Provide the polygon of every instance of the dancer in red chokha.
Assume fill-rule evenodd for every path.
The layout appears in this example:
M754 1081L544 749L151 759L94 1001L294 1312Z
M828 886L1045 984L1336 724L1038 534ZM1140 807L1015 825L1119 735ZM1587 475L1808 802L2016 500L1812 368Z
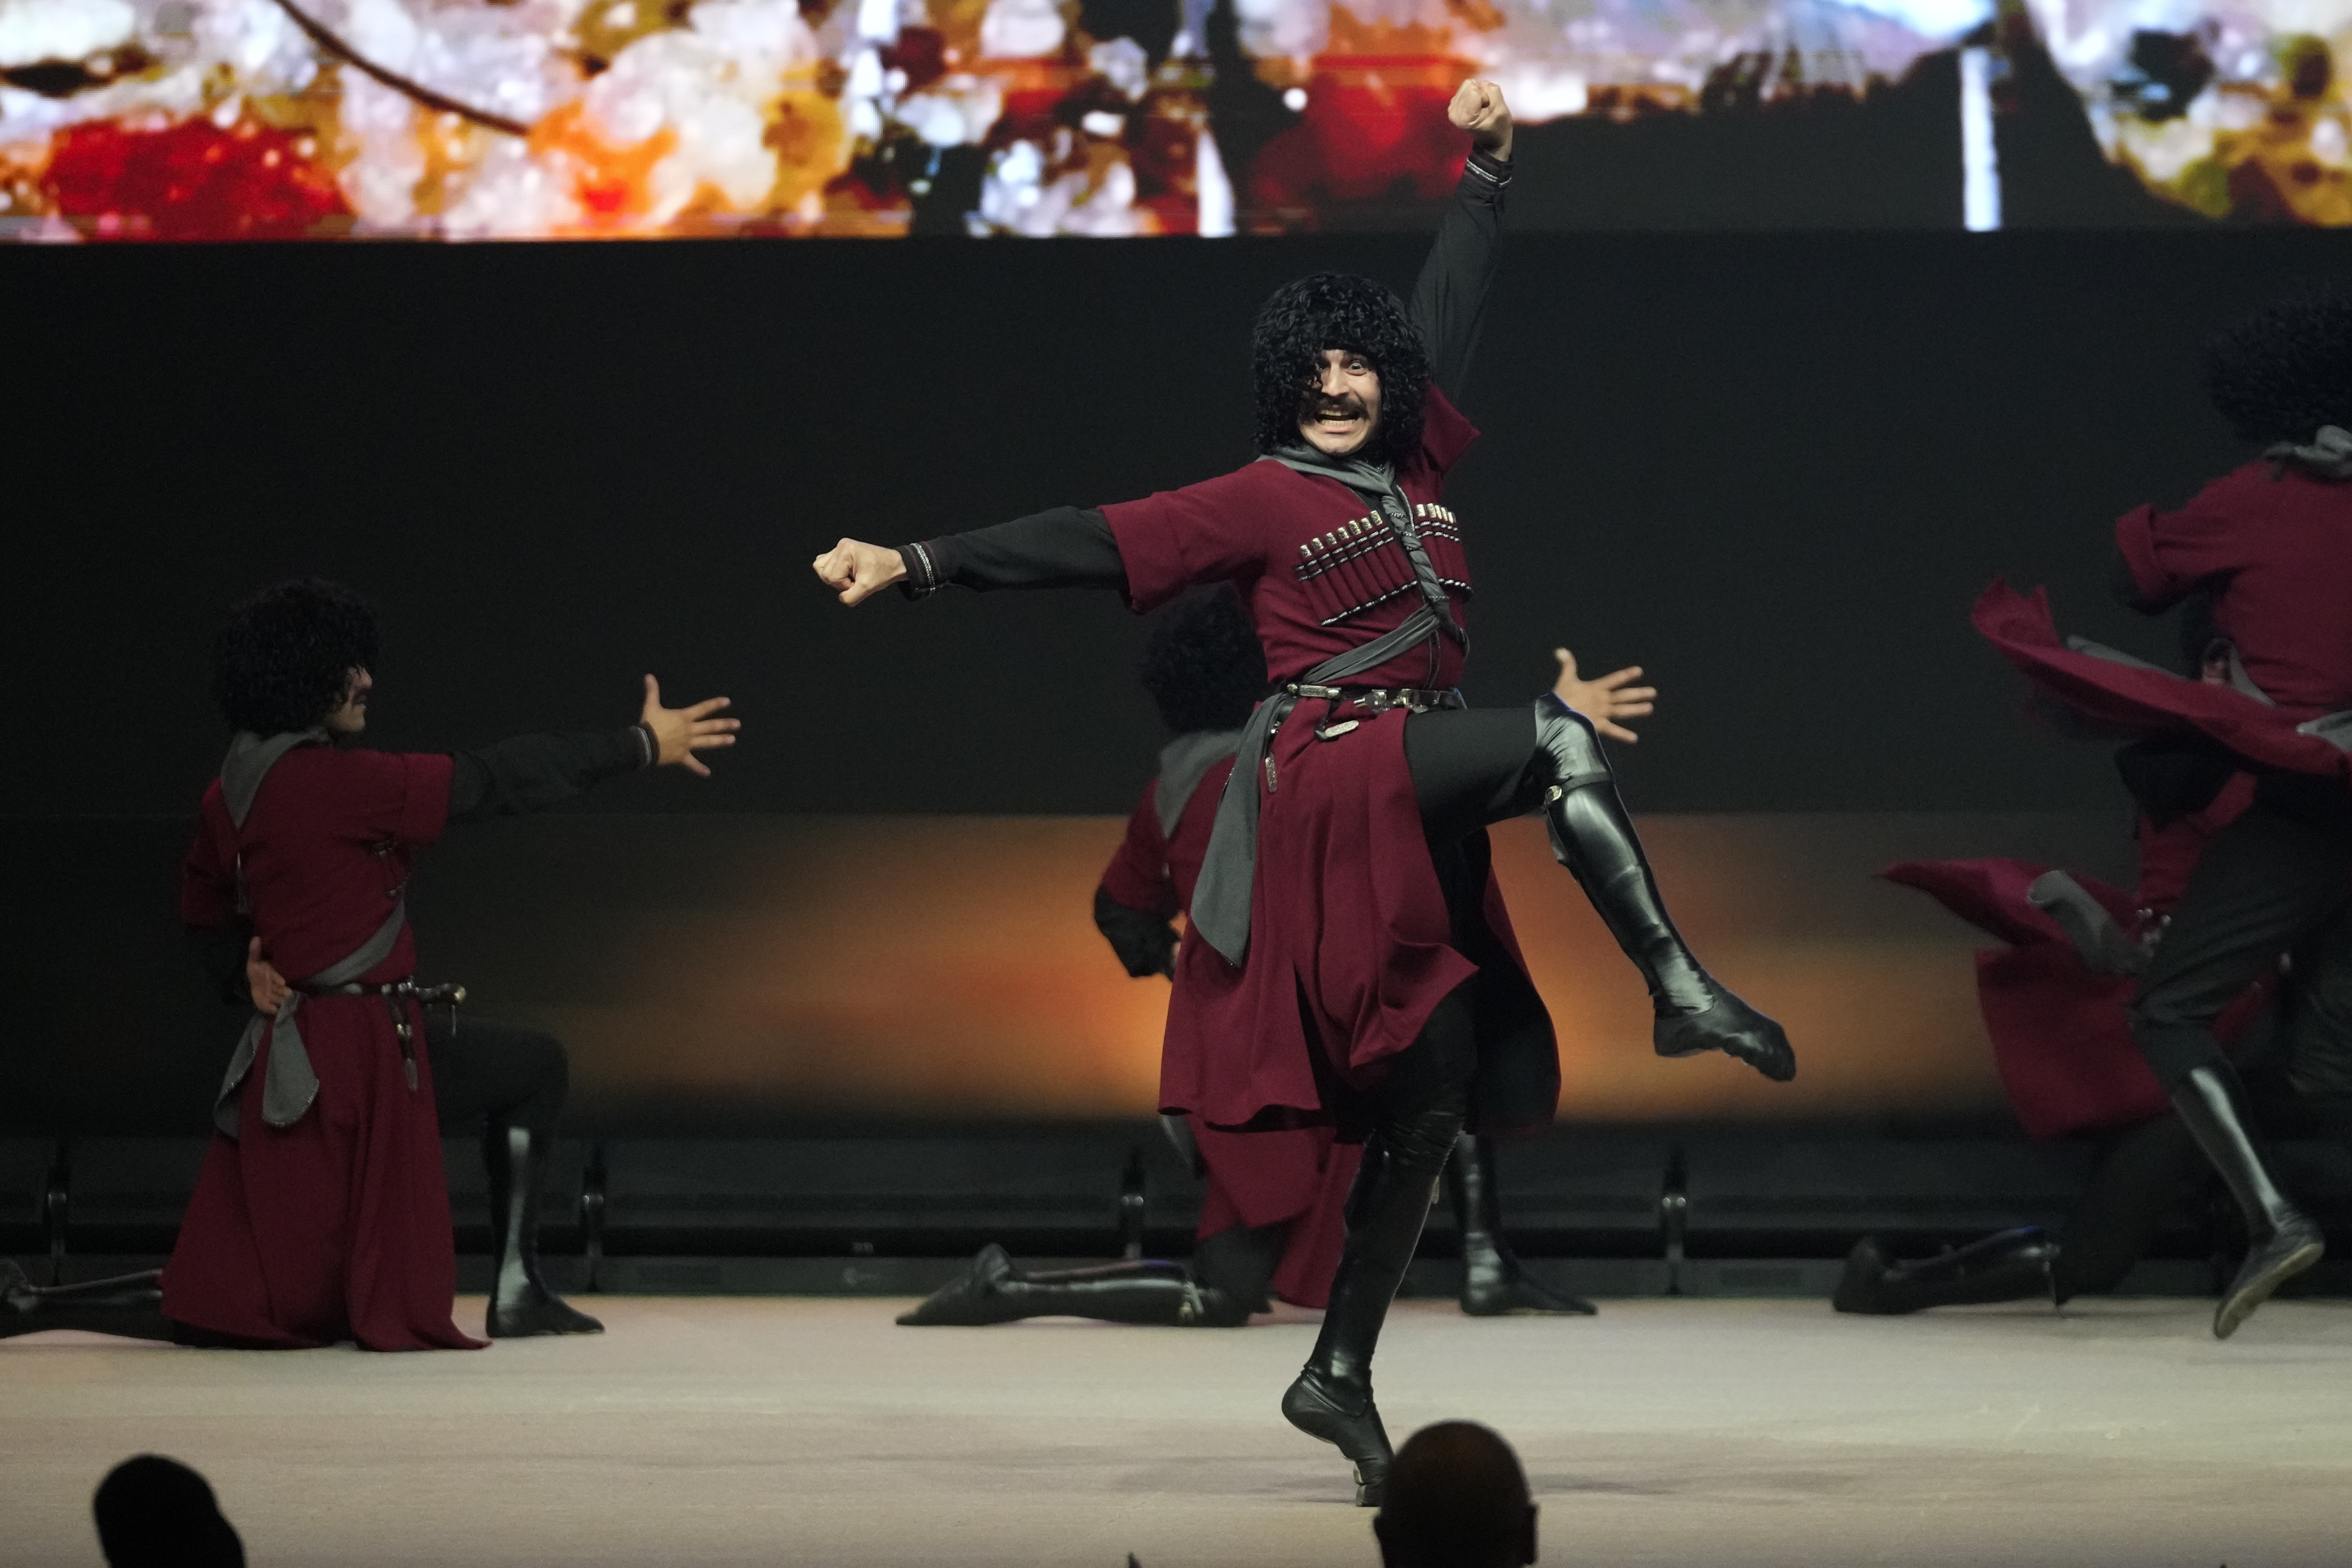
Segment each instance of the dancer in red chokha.
M0 1336L62 1327L220 1346L294 1349L349 1341L372 1351L480 1348L453 1324L454 1246L433 1082L405 888L415 856L451 826L544 808L615 775L661 764L708 773L696 752L733 744L736 720L714 717L726 699L667 709L650 676L638 721L606 732L530 735L457 753L385 753L360 747L378 659L374 616L362 599L331 582L278 584L237 605L215 647L215 694L235 735L219 776L205 792L183 876L182 918L200 936L238 933L250 959L294 980L274 1013L255 1013L233 1057L214 1111L215 1130L159 1291L152 1275L52 1289L32 1288L12 1263L0 1279Z
M1469 710L1458 695L1472 588L1463 521L1442 502L1445 478L1477 434L1454 406L1496 264L1511 148L1510 113L1493 83L1469 81L1448 108L1474 147L1410 307L1370 279L1324 273L1280 288L1260 312L1254 341L1259 459L1221 478L1097 510L1070 508L894 549L846 539L814 561L817 575L848 605L896 585L916 598L942 588L1101 587L1148 611L1197 584L1231 583L1247 603L1275 688L1244 728L1179 949L1162 1064L1161 1109L1233 1130L1327 1124L1365 1142L1326 1316L1312 1355L1282 1400L1292 1425L1340 1448L1354 1467L1359 1503L1378 1504L1392 1453L1373 1398L1370 1363L1457 1134L1530 1132L1551 1123L1559 1085L1556 1044L1491 875L1486 825L1540 811L1556 849L1650 987L1660 1055L1726 1051L1777 1079L1794 1075L1784 1032L1706 974L1669 921L1592 725L1548 692L1531 709Z

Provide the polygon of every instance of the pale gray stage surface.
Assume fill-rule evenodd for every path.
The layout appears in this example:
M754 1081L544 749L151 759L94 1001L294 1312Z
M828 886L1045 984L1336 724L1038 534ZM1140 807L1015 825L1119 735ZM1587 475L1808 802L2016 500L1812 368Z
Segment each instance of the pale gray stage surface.
M0 1562L29 1568L99 1564L87 1498L110 1463L141 1449L179 1456L210 1476L257 1568L317 1565L1068 1564L1371 1564L1372 1542L1334 1455L1282 1426L1274 1401L1311 1342L1304 1323L1223 1331L1128 1329L1056 1321L982 1330L898 1330L883 1300L594 1298L605 1337L505 1343L475 1354L203 1352L59 1335L0 1342ZM1842 1563L2315 1566L2352 1560L2352 1308L2274 1302L2227 1345L2209 1338L2206 1303L2123 1300L2067 1312L2005 1306L1889 1321L1837 1318L1820 1301L1608 1301L1598 1320L1471 1321L1438 1301L1401 1304L1383 1347L1379 1387L1393 1435L1449 1415L1488 1421L1519 1447L1540 1500L1547 1564L1831 1568Z

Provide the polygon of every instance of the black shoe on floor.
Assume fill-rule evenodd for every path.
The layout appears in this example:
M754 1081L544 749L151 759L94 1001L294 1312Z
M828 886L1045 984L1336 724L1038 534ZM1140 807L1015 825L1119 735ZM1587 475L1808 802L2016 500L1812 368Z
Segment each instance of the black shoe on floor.
M1012 1257L999 1245L992 1243L982 1247L965 1271L937 1289L914 1308L895 1319L900 1326L985 1326L1013 1321L1020 1315L1016 1306L1005 1299L1002 1287L1015 1276Z
M1358 1399L1333 1390L1313 1370L1305 1370L1286 1391L1280 1404L1283 1415L1298 1430L1339 1447L1353 1467L1358 1507L1381 1506L1394 1453L1369 1389Z

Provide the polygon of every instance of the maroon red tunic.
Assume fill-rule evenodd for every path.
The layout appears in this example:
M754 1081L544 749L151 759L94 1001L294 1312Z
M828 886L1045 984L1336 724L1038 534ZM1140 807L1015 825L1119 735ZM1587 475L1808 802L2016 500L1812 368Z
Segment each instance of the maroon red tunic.
M1237 1226L1290 1225L1272 1287L1276 1297L1302 1307L1324 1308L1345 1237L1344 1202L1360 1161L1360 1146L1338 1142L1328 1126L1240 1133L1221 1131L1193 1118L1192 1130L1208 1177L1197 1237L1204 1238ZM1162 833L1155 784L1147 789L1100 883L1111 898L1130 909L1171 914L1189 907L1215 816L1218 797L1233 768L1231 758L1211 764L1193 791L1171 835Z
M1189 931L1180 949L1163 1056L1161 1105L1217 1126L1331 1121L1315 1059L1353 1089L1374 1081L1385 1059L1411 1044L1440 999L1480 972L1455 946L1441 887L1426 849L1403 749L1403 712L1336 714L1321 701L1302 701L1273 742L1272 776L1239 781L1262 795L1248 952L1238 969ZM1302 574L1302 547L1369 514L1365 500L1344 484L1263 460L1202 483L1101 509L1118 542L1134 608L1147 611L1193 584L1232 582L1250 606L1272 679L1279 683L1402 624L1419 605L1404 551L1388 538L1329 571ZM1474 1105L1479 1131L1505 1133L1549 1125L1557 1104L1557 1051L1490 873L1484 910L1509 974L1487 976L1516 991L1507 1031L1490 1034L1481 1007L1481 1079L1508 1086ZM1445 477L1477 433L1433 384L1423 447L1397 476L1458 619L1466 625L1471 579L1458 522L1438 502ZM1458 684L1463 652L1443 637L1349 680L1352 685L1447 689ZM1317 739L1317 723L1335 715L1361 721L1330 742ZM1486 1057L1502 1051L1515 1059L1490 1076Z
M239 1136L215 1134L163 1281L164 1315L184 1324L265 1345L304 1348L350 1339L367 1349L481 1348L452 1322L455 1253L423 1022L410 1006L418 1082L412 1090L383 999L370 995L306 998L299 1010L300 1029L320 1088L310 1110L289 1127L270 1127L260 1113L270 1037L241 1088ZM361 947L385 920L405 882L414 852L439 837L448 810L451 758L304 745L286 753L263 779L241 835L232 825L217 782L206 792L183 875L182 918L191 928L217 929L236 918L239 858L255 931L274 965L291 978L318 973ZM404 930L392 953L362 980L378 984L408 977L415 965L413 932Z
M2126 514L2116 524L2117 546L2129 567L2142 608L2162 609L2201 585L2220 588L2213 612L2216 630L2231 640L2253 683L2295 721L2352 707L2352 484L2322 479L2290 463L2274 479L2271 463L2259 459L2213 481L2181 509L2168 514L2145 506Z

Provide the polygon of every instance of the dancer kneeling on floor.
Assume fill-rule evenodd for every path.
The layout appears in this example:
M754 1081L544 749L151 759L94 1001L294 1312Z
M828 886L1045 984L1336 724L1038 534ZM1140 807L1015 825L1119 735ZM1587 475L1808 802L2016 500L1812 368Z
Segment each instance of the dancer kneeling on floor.
M1510 142L1509 114L1493 83L1467 82L1448 110L1475 146L1410 310L1377 282L1326 273L1282 287L1261 311L1253 342L1261 459L1202 484L1097 510L1068 509L893 549L846 538L813 563L818 576L852 605L887 589L1087 586L1119 592L1140 612L1199 584L1231 582L1246 598L1276 687L1245 727L1179 949L1162 1062L1161 1110L1230 1129L1335 1123L1367 1144L1347 1205L1347 1236L1315 1352L1281 1402L1294 1426L1339 1447L1355 1467L1360 1504L1377 1503L1392 1454L1371 1393L1370 1361L1387 1310L1415 1249L1441 1172L1461 1131L1531 1132L1552 1123L1559 1083L1556 1044L1491 877L1487 824L1540 811L1566 864L1650 987L1660 1055L1727 1051L1776 1079L1793 1076L1795 1059L1782 1030L1706 975L1669 921L1592 726L1548 692L1531 709L1467 710L1459 696L1471 589L1461 521L1440 502L1445 476L1476 435L1454 406L1496 261Z
M733 744L737 721L715 717L725 699L669 710L649 675L638 722L607 732L529 735L458 754L377 752L359 747L378 661L374 616L349 589L315 580L278 584L238 605L216 646L215 692L235 736L220 776L206 792L183 878L183 920L298 979L272 1013L252 1016L214 1109L216 1130L159 1290L152 1275L77 1287L34 1289L12 1265L0 1288L0 1335L60 1327L251 1348L293 1348L352 1340L367 1349L478 1348L450 1321L455 1262L436 1107L436 1082L404 893L413 858L448 826L541 809L616 774L665 764L707 773L696 752ZM525 1289L506 1293L509 1324L561 1323L560 1304ZM532 1141L552 1112L507 1106ZM510 1187L532 1173L508 1166ZM507 1242L528 1245L517 1224Z
M1277 1299L1300 1308L1323 1309L1342 1244L1344 1198L1359 1167L1360 1146L1337 1142L1329 1126L1236 1134L1172 1115L1163 1123L1206 1186L1193 1254L1187 1264L1149 1259L1057 1271L1022 1271L1001 1246L985 1247L967 1269L898 1321L905 1326L979 1325L1059 1314L1142 1325L1240 1326ZM1172 976L1180 933L1171 921L1189 906L1243 727L1267 687L1264 658L1246 610L1228 585L1192 590L1160 616L1139 672L1173 738L1095 895L1095 921L1131 977ZM1548 1289L1528 1275L1502 1234L1494 1139L1462 1133L1445 1167L1463 1257L1459 1306L1468 1315L1591 1314L1591 1301ZM1615 740L1636 739L1618 721L1652 713L1655 689L1634 686L1638 666L1584 681L1564 648L1555 694Z

